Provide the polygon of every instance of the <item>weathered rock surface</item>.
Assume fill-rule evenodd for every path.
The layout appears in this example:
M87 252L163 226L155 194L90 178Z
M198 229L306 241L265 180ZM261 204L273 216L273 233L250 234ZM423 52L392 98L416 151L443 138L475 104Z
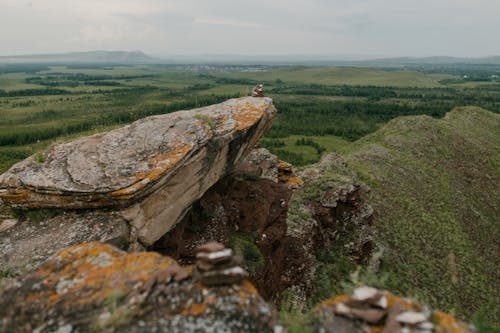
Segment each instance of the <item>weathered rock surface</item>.
M153 252L133 253L127 254L109 245L93 242L67 248L59 251L35 271L10 283L0 291L0 332L208 332L280 332L282 329L273 310L259 295L251 283L246 280L236 284L213 287L207 287L193 279L190 267L181 267L172 259Z
M0 222L0 227L4 226L5 230L0 230L0 270L9 270L13 274L17 274L34 269L57 251L62 248L86 242L95 241L106 242L127 251L130 243L130 228L127 222L116 212L106 210L86 211L63 211L37 210L30 212L23 216L13 219L13 223Z
M192 110L145 118L117 130L78 139L70 142L54 145L45 154L43 162L39 162L33 156L15 165L0 177L0 198L11 207L24 209L43 208L81 209L111 207L126 207L122 214L138 232L139 242L149 246L173 226L184 214L186 209L211 186L243 159L270 125L276 111L270 98L245 97L229 100L220 104Z
M294 267L304 267L304 258L302 250L293 244L302 243L302 240L288 237L286 221L289 200L292 192L287 183L278 181L278 159L265 149L261 148L252 151L231 175L225 177L209 190L197 201L181 222L154 244L153 249L159 252L177 259L181 262L191 264L195 262L196 246L214 240L232 248L243 260L242 266L249 272L249 278L255 285L263 297L278 304L281 291L305 278L300 274L291 274L283 277L283 272Z
M293 285L287 290L290 306L299 310L304 310L304 305L309 302L313 292L317 292L313 286L318 275L317 269L322 263L317 260L318 251L333 253L333 248L340 249L335 255L357 264L366 263L372 255L374 230L372 226L372 220L373 210L367 202L365 197L369 189L359 181L356 175L350 169L343 158L339 155L331 153L326 155L316 164L309 166L298 174L304 183L292 196L288 206L287 225L287 237L298 240L292 243L292 247L288 251L302 254L303 265L288 265L283 273L285 279L293 280L293 276L302 276L301 281Z
M446 332L461 333L471 333L476 331L472 327L443 312L432 312L427 308L406 298L397 297L391 293L364 286L355 289L353 295L341 295L325 301L317 305L312 312L313 317L317 320L313 320L315 332L336 333L349 333L358 332L373 333L377 332L388 333L442 333Z

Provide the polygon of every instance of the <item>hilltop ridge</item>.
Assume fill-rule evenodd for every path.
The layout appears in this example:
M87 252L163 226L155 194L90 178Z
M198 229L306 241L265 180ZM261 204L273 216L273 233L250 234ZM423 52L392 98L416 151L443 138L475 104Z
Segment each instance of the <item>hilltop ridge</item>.
M379 275L386 274L387 279L382 285L393 290L413 293L443 309L453 309L466 318L470 318L474 312L485 312L493 319L495 311L495 301L500 297L496 282L500 277L494 267L498 267L499 236L500 194L498 187L500 180L500 135L500 115L475 107L461 107L453 110L440 119L423 116L400 117L391 121L376 132L363 138L353 145L346 157L347 162L372 189L368 199L375 211L374 222L377 233L376 241L381 255Z

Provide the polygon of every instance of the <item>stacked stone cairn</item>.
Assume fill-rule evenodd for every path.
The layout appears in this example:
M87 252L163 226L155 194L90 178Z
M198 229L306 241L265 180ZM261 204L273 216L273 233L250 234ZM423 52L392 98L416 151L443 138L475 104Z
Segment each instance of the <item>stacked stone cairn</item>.
M346 331L365 332L400 333L423 333L442 332L441 327L436 327L433 323L433 315L430 310L422 306L416 304L407 299L399 299L390 294L371 287L364 286L355 289L352 295L341 298L334 302L333 307L326 306L333 310L334 315L350 319L362 323L360 330L347 329L347 330L332 329L326 331L337 332L348 332ZM463 325L457 321L454 325L456 326L454 332L474 332L474 330Z
M263 84L257 84L253 89L252 93L252 97L265 97L263 88Z
M208 286L217 286L237 284L247 277L248 273L240 266L242 260L238 257L233 255L233 251L221 244L216 242L211 242L198 246L196 249L196 272L195 276L200 280L203 285Z

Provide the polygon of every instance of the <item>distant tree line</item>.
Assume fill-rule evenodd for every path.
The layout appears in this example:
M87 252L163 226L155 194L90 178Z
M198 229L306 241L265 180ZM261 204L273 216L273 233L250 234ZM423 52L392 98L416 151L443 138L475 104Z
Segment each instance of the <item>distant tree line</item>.
M37 127L33 126L22 129L18 129L14 132L0 133L0 145L21 145L49 139L64 135L86 131L93 129L97 127L131 122L151 115L164 114L180 110L190 109L203 106L219 103L230 98L239 97L234 95L208 95L204 96L191 97L183 100L172 102L168 104L157 103L142 106L132 111L128 110L117 112L105 113L100 116L76 121L56 126L46 127L41 126ZM44 118L49 119L57 115L51 109L41 113L36 117L40 119Z
M326 149L322 146L313 140L309 138L301 138L297 140L296 139L295 145L299 146L303 145L304 146L310 146L314 148L317 152L317 154L321 155Z

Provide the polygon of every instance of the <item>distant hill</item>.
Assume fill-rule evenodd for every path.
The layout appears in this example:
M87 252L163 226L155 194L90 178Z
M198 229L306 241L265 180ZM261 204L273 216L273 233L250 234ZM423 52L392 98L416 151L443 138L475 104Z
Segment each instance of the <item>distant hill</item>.
M498 309L500 271L499 251L500 181L500 115L475 107L461 107L449 112L442 120L424 116L401 117L391 121L376 132L354 143L346 157L348 163L372 189L369 200L375 211L374 225L377 231L378 244L382 252L378 276L387 278L383 287L414 295L442 309L454 309L461 317L469 318L479 310L493 320Z
M397 66L412 65L460 65L464 64L471 65L500 65L500 56L496 56L477 58L445 57L447 56L437 56L433 57L424 57L420 58L414 57L387 58L383 59L377 59L357 62L361 63L377 65Z
M281 65L306 65L321 66L325 65L336 66L387 67L428 66L480 65L489 65L500 66L500 56L476 58L442 57L438 56L432 57L406 57L371 59L360 60L355 58L351 59L344 59L340 56L326 55L253 55L227 54L171 55L160 58L151 57L140 51L89 51L85 52L5 56L0 56L0 64L21 64L25 63L46 64L144 64L152 63L165 64L198 64L202 63L225 64L258 64Z
M155 59L140 51L91 51L87 52L77 52L54 54L26 55L12 56L0 56L0 64L29 63L53 64L62 63L66 64L77 63L123 64L134 64L151 63L155 61Z

